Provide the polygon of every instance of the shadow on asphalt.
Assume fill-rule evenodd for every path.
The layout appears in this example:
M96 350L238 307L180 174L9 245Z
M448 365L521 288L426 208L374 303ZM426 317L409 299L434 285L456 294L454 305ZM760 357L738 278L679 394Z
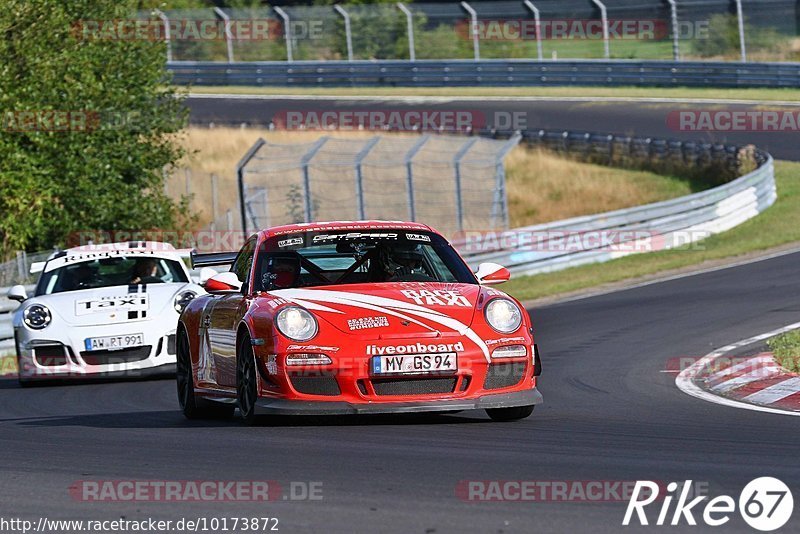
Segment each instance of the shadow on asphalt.
M22 426L43 427L54 427L77 426L95 428L201 428L217 427L221 428L238 427L245 429L250 428L244 425L235 417L198 420L187 420L176 410L133 412L5 419L0 422L14 422ZM268 428L273 427L378 426L435 425L480 423L493 424L487 417L467 417L451 414L400 414L396 415L302 416L261 416L256 422L256 427Z
M130 376L130 374L120 375L81 377L65 377L54 379L32 381L23 386L19 382L16 377L6 377L0 378L0 389L56 388L92 384L125 383L130 383L163 380L175 380L175 376L174 371L170 372L161 371L137 376Z

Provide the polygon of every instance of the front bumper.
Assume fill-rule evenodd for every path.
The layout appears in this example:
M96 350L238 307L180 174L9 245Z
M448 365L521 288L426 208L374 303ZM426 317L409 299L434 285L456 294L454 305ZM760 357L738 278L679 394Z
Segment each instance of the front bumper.
M372 414L440 412L482 409L507 408L541 404L544 400L536 387L529 390L500 394L488 394L477 398L410 402L385 402L361 404L342 401L303 401L269 398L260 398L256 404L256 413L267 415L317 415Z
M20 380L43 380L72 377L100 376L105 377L142 377L152 372L168 372L175 364L175 327L161 326L151 321L142 321L98 326L57 329L34 332L18 326L15 335ZM86 350L85 339L92 337L129 335L142 332L144 344L130 349L91 351Z

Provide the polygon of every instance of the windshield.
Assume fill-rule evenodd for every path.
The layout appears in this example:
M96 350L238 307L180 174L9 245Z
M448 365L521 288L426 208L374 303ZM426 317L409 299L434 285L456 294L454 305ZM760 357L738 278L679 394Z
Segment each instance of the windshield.
M254 290L263 290L364 283L401 282L478 283L470 270L444 238L433 233L382 230L378 232L312 232L273 237L263 244L255 271Z
M163 258L134 256L136 257L116 256L70 264L43 273L37 285L37 295L43 295L71 291L125 285L133 285L176 282L183 283L189 282L184 270L178 261Z

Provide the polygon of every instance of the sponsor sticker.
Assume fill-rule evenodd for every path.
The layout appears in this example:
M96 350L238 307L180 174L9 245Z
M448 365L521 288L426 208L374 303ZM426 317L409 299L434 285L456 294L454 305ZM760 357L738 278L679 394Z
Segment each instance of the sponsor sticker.
M367 355L384 355L407 354L429 354L453 352L464 352L464 346L462 342L447 344L442 343L436 344L429 344L418 342L413 344L384 346L372 345L367 345L366 349Z
M351 232L353 233L333 234L327 234L317 235L313 237L313 243L328 242L332 242L342 240L369 239L398 239L398 233L371 233Z
M278 247L282 248L292 246L299 245L303 245L303 237L293 237L291 238L285 239L278 241Z
M377 316L373 317L356 318L347 320L348 327L351 331L356 330L385 327L389 326L388 318L385 316Z
M472 306L467 298L453 290L402 290L401 293L407 298L411 300L417 305L432 306L445 306L468 307Z
M406 233L406 239L416 241L431 242L431 237L423 234L420 234Z
M487 346L491 346L499 344L510 343L524 343L526 338L519 336L521 337L505 337L497 339L483 340Z
M76 301L76 315L78 316L115 310L144 311L148 311L148 295L145 293L139 293L122 296L112 296L89 299L84 299Z
M303 351L307 352L311 351L330 352L337 352L341 349L338 347L329 346L309 345L289 345L286 350L289 351Z

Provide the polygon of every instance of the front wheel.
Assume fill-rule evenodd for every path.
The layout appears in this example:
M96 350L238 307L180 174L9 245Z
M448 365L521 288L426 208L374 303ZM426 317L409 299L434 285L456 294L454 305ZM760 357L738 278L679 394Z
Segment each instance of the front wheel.
M487 414L493 421L504 422L512 421L526 418L532 414L534 409L534 405L526 406L504 408L486 409Z
M241 417L245 424L251 425L255 423L256 419L256 404L258 379L253 350L249 338L245 337L240 344L237 356L237 399Z

